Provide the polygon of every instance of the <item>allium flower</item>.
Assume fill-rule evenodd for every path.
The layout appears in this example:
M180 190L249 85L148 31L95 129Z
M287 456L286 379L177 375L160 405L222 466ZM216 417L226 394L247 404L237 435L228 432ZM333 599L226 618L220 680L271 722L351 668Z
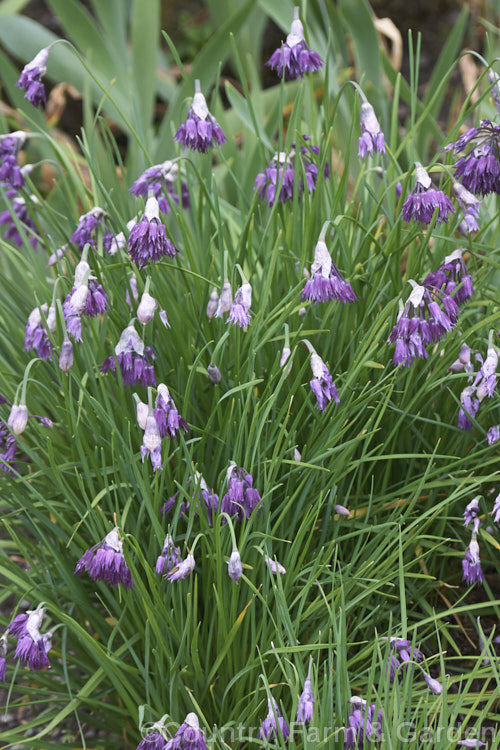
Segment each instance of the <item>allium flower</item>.
M101 367L101 372L104 374L111 370L115 373L117 359L122 376L123 382L126 386L140 384L144 386L152 386L156 384L153 362L154 358L154 353L151 347L146 347L131 323L122 333L119 341L115 348L115 356L111 356L106 359Z
M193 494L193 500L197 505L205 508L207 513L209 526L212 526L212 516L217 511L219 503L219 498L217 494L210 490L204 478L196 470L194 473L194 482L195 486ZM169 513L173 508L176 505L180 491L178 490L174 495L169 498L160 509L160 513ZM189 500L183 500L179 509L179 517L187 512L190 506Z
M187 423L178 411L166 385L160 382L157 389L157 395L154 413L161 437L167 436L171 439L178 437L180 430L187 432L189 428Z
M207 750L207 745L203 733L200 729L197 715L191 712L186 717L184 721L180 726L173 738L166 743L164 750Z
M16 156L24 144L28 133L20 130L0 135L0 160L8 156Z
M443 191L435 188L429 175L420 163L416 162L416 184L413 192L408 195L404 202L402 210L402 216L405 221L409 222L413 219L422 224L430 224L436 208L438 209L436 224L448 221L449 215L455 211L450 199Z
M435 288L431 288L411 282L414 287L404 306L401 306L397 321L390 334L388 342L396 344L393 360L394 365L411 366L415 357L427 358L426 344L437 341L456 325L459 308L453 298ZM438 303L442 303L442 309Z
M265 198L269 206L273 205L277 199L280 204L293 199L295 180L295 165L298 157L302 162L302 167L298 167L299 173L297 184L298 197L300 198L304 189L304 183L301 175L305 172L307 189L310 194L316 189L316 183L318 175L318 169L311 154L318 155L320 148L313 146L302 147L298 156L295 150L295 142L289 154L281 152L276 154L264 172L258 174L255 181L254 187L261 199ZM323 171L326 178L329 173L329 166L327 162ZM303 136L306 141L309 136Z
M135 750L165 750L167 741L164 736L163 732L164 728L164 723L160 721L152 725L151 729L141 741Z
M41 50L33 59L33 60L25 65L16 84L20 88L24 90L26 99L32 103L35 107L46 103L46 97L44 85L42 79L46 72L46 66L50 49L50 46Z
M474 748L485 747L486 743L481 741L477 739L468 738L463 740L458 741L457 745L470 748Z
M217 307L215 311L214 316L218 318L221 317L225 313L230 311L232 303L232 290L230 282L227 280L225 280L222 288L220 297L218 299ZM208 314L208 308L207 310L207 316Z
M471 350L469 346L464 343L461 347L459 357L452 364L449 368L452 372L459 372L464 369L466 372L470 373L474 371L474 367L471 361Z
M375 727L374 725L376 705L372 704L367 707L366 701L356 696L350 699L351 707L351 713L348 720L349 726L345 731L345 748L363 748L364 740L369 742L381 739L382 735L382 728L383 716L382 709L379 709Z
M343 516L348 518L352 518L352 515L348 508L342 505L338 504L336 504L334 508L335 511L338 515Z
M290 733L286 720L282 717L275 699L272 697L268 699L268 714L262 723L259 732L259 738L264 739L279 738L279 731L285 740L287 739Z
M127 239L124 232L120 232L112 237L109 244L108 253L110 255L116 254L119 250L123 250L127 245ZM138 220L134 218L127 222L126 227L129 232L136 225Z
M464 520L464 524L467 528L472 522L473 526L473 533L477 535L481 521L479 517L480 510L479 507L479 499L480 498L476 497L467 505L463 514Z
M14 433L17 436L23 433L26 428L28 420L28 412L26 404L18 404L20 405L13 404L8 419L8 425Z
M222 375L218 367L214 363L210 363L207 368L207 372L210 379L213 384L216 385L220 384L222 379Z
M482 584L484 580L479 553L479 546L476 540L476 536L473 532L470 544L465 553L465 557L462 562L463 572L463 581L468 585Z
M474 291L472 283L472 279L468 271L462 256L463 249L456 249L450 255L446 256L443 264L434 272L429 273L423 281L424 286L439 289L446 295L453 295L453 298L458 305L462 305L473 295Z
M15 437L8 429L4 421L0 419L0 470L7 474L12 474L17 471L17 465L15 459L18 447L17 441Z
M479 211L480 201L459 182L454 182L453 187L454 193L460 208L464 214L464 218L458 228L461 233L466 235L471 232L480 230L477 220L479 217Z
M235 517L241 520L249 518L261 501L259 491L253 487L253 478L244 468L238 467L234 461L231 461L227 473L227 492L223 497L220 504L220 511L225 512L232 517Z
M132 275L128 280L130 289L127 289L126 294L126 303L132 310L133 306L132 301L130 294L130 290L131 290L133 299L137 302L139 296L137 286L137 282L136 277Z
M486 436L487 441L489 445L493 445L500 440L500 424L492 427L487 431Z
M346 282L334 263L323 239L320 239L316 245L314 255L314 260L311 266L311 276L306 282L301 298L317 303L325 302L334 299L344 302L354 302L357 298L349 282Z
M131 260L138 265L139 269L143 268L150 260L156 264L163 256L173 257L177 256L177 249L166 234L166 228L159 218L159 204L155 197L149 197L146 203L144 215L138 223L131 229L128 241L128 249Z
M273 54L266 64L275 71L280 78L284 75L286 80L296 79L304 76L304 73L314 72L320 69L323 65L323 61L319 54L309 48L305 41L303 26L299 18L299 8L295 6L291 30L287 37L286 42L281 45Z
M158 301L146 291L144 291L137 309L137 317L143 325L147 325L153 318L158 306ZM170 327L165 310L160 309L159 314L160 319L165 327Z
M192 554L190 552L184 560L180 559L176 567L170 570L164 577L170 582L187 578L195 567L195 560Z
M73 345L71 341L66 338L61 346L60 354L59 359L59 367L63 372L68 373L73 366L74 360L74 354Z
M103 246L104 250L109 251L114 236L105 223L106 212L101 207L94 207L88 212L79 217L77 228L70 237L70 242L76 244L81 253L87 243L95 248L95 238L99 227L103 234Z
M29 351L35 349L38 357L44 360L50 359L53 354L53 347L48 337L47 328L50 333L54 333L56 329L56 313L54 305L50 307L45 303L31 312L26 325L25 331L24 350ZM46 319L46 324L42 317L42 311Z
M242 575L242 566L240 554L236 547L232 552L228 562L228 574L231 579L237 582L241 579Z
M5 634L0 637L0 683L5 682L6 674L6 665L7 643L7 635Z
M210 296L209 300L207 304L206 313L208 320L212 319L215 315L217 311L219 303L219 296L216 289L213 289Z
M390 637L390 649L386 669L386 674L389 673L390 682L393 683L398 675L398 671L400 667L414 661L420 662L424 657L423 653L415 646L411 646L411 640L394 637Z
M168 534L166 535L161 555L157 558L156 567L156 573L161 574L169 573L172 569L178 565L180 558L180 549L176 547L173 538Z
M477 397L480 403L486 396L491 398L493 396L497 382L497 376L496 371L499 359L497 350L490 340L487 351L486 359L483 361L481 355L477 353L476 358L482 362L482 366L476 376L474 382Z
M29 666L30 671L42 669L51 667L47 655L51 647L51 633L40 634L40 628L42 624L45 612L44 608L40 605L34 610L27 610L25 614L17 615L9 626L8 631L10 635L18 636L17 647L14 655Z
M141 455L143 464L146 457L150 457L152 466L155 471L161 469L162 458L161 457L161 444L162 440L156 418L152 415L147 417L146 422L143 439L143 443L141 447Z
M339 401L337 390L327 367L319 355L315 351L311 355L310 363L313 376L310 382L310 386L312 391L316 397L317 401L317 408L322 411L326 410L327 403L333 399L338 405Z
M491 512L491 515L495 523L500 523L500 493L499 493L496 498Z
M29 164L22 167L18 164L17 153L24 143L26 135L25 131L15 131L14 133L8 134L0 142L0 180L6 192L7 198L11 198L15 196L18 190L25 185L25 175L31 173L34 167Z
M240 288L236 291L234 299L229 312L227 323L232 323L242 328L244 328L249 325L251 321L249 313L252 301L252 287L248 282L244 282Z
M474 386L467 386L462 391L460 396L461 406L459 410L457 425L459 429L470 430L472 429L472 423L470 417L475 417L479 408L480 403L476 396L476 390Z
M63 305L63 313L65 318L67 333L78 341L81 341L81 317L84 315L88 317L95 317L104 313L108 307L108 297L101 284L98 283L95 276L91 275L90 268L86 260L82 260L75 268L75 283L70 294L66 296Z
M367 155L371 155L375 152L380 153L385 153L385 142L384 135L381 129L373 108L369 102L364 101L361 106L360 124L361 132L358 145L358 156L364 159Z
M265 563L269 571L274 575L283 575L286 573L286 569L275 559L273 559L265 555L264 558Z
M441 683L432 677L428 674L424 672L424 678L426 685L431 692L437 695L441 695L443 691L443 687Z
M3 236L5 240L9 240L15 245L19 247L23 247L23 238L13 218L14 215L20 223L34 251L37 251L39 237L36 233L36 226L28 211L27 205L25 199L21 197L15 197L12 202L11 208L8 208L0 213L0 224L6 224L7 228ZM30 198L31 203L35 205L39 205L38 199L33 194Z
M303 692L301 694L299 700L297 712L297 722L303 722L305 723L313 719L314 698L310 674L311 668L309 668L309 672L304 684Z
M200 82L197 78L195 82L195 92L191 108L190 107L186 121L179 127L174 137L177 142L191 149L205 153L216 145L222 145L226 140L225 135L214 117L210 113L204 96L201 91Z
M182 179L180 182L180 195L178 188L179 166L177 162L167 160L161 164L155 165L147 169L133 184L129 191L133 196L148 198L149 191L153 191L154 197L158 200L159 210L163 213L169 213L171 209L167 196L178 205L182 205L183 208L189 208L190 204L188 186Z
M119 536L118 529L115 528L100 542L85 552L76 565L74 573L79 574L85 569L93 581L102 580L112 586L116 586L122 583L126 589L134 586L131 573L126 563L123 553L123 541Z
M442 151L448 151L453 150L454 154L462 153L474 140L476 144L466 155L459 158L455 165L455 174L465 188L475 194L486 195L490 193L500 193L500 167L497 154L499 146L500 126L496 126L488 120L482 120L479 128L471 128L454 142L449 143Z

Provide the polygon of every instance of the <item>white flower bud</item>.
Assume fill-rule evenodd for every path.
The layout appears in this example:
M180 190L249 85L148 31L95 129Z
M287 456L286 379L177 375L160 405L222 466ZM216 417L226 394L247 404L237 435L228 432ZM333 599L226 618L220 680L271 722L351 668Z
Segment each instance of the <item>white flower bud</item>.
M141 298L140 304L137 309L137 317L142 324L145 325L153 319L154 315L156 309L158 304L156 299L152 297L148 292L144 292Z
M26 429L28 418L28 413L27 406L24 404L17 405L13 403L8 420L8 425L16 435L20 435Z

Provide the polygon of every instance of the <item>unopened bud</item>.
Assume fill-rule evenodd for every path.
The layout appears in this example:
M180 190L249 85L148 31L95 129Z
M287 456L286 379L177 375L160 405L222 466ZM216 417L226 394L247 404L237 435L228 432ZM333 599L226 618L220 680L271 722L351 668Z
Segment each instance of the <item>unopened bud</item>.
M219 369L216 365L211 363L207 368L208 375L212 383L216 385L220 383L222 378L221 373Z
M233 580L237 582L241 579L242 573L242 566L241 559L239 551L235 548L232 553L228 562L228 571L229 577Z
M62 344L60 353L59 362L59 366L62 371L67 373L72 368L74 361L74 355L73 344L69 339L65 339Z
M148 292L144 292L141 299L140 303L137 309L137 317L142 324L145 325L153 319L157 305L158 305L157 300L151 296Z
M8 425L16 435L20 435L26 429L28 418L28 413L27 406L24 404L17 405L13 403L8 420Z
M208 303L207 302L206 314L209 319L212 319L215 315L218 307L219 301L219 297L217 291L214 289L211 294Z
M223 285L218 303L218 306L214 317L221 317L223 313L229 312L232 302L232 290L230 282L226 281Z

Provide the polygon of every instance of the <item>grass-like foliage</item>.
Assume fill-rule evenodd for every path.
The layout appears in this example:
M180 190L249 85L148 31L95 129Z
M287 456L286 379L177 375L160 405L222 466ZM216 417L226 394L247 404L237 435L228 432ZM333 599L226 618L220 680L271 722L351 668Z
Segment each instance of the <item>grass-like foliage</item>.
M468 19L464 10L445 45L425 94L419 96L419 38L410 37L411 80L405 81L384 54L365 0L307 3L301 12L307 43L324 61L306 56L263 89L260 51L268 18L289 34L294 8L284 1L209 2L217 29L188 67L166 32L162 38L157 0L92 2L94 17L77 0L46 0L68 36L49 50L45 81L69 83L82 93L84 129L70 142L15 85L21 71L0 52L5 88L12 105L0 113L1 135L20 130L29 136L3 157L0 301L1 446L0 634L0 672L7 649L0 742L4 748L135 748L162 716L156 750L194 713L211 748L248 747L276 743L279 747L334 748L374 745L384 748L451 748L466 737L480 736L494 749L499 677L495 654L500 536L491 512L500 487L494 427L500 423L500 403L495 379L500 323L499 143L494 80L478 55L475 87L457 92L458 56ZM4 0L0 5L0 42L23 66L55 38ZM168 160L173 163L166 192L151 185L163 202L159 214L146 186L138 198L128 190L146 169ZM482 201L457 204L455 163L472 149L472 177L458 176ZM226 138L207 135L203 101L193 96L198 78L210 112ZM464 152L441 150L486 118L494 124L472 134ZM103 211L89 236L76 232L80 217L98 206ZM314 713L306 724L301 693L309 673ZM166 747L205 748L195 726L193 743L181 735ZM430 276L459 249L449 280ZM174 540L163 556L165 576L155 571L167 534ZM295 43L272 59L280 74ZM17 167L30 162L33 167L12 190ZM31 631L23 614L43 604L45 616L31 615ZM138 305L145 291L159 303L153 317L152 303ZM129 323L136 331L115 349ZM229 281L234 307L224 305ZM268 740L258 732L267 715ZM478 229L464 231L464 214ZM132 335L135 354L123 354ZM175 494L168 513L159 510Z

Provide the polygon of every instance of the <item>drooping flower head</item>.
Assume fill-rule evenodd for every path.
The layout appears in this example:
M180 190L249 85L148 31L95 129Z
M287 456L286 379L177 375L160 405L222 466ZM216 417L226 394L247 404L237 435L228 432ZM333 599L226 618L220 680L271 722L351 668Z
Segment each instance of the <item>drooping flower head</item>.
M219 302L219 296L217 290L214 288L211 293L206 309L206 313L208 320L212 319L215 315L217 311Z
M461 249L456 249L450 255L446 256L443 264L434 272L430 272L423 281L423 285L427 287L433 287L440 290L447 296L452 296L456 303L461 305L471 298L474 292L471 275L469 274L462 255L464 251Z
M460 372L463 370L466 372L470 373L474 371L474 367L471 361L471 350L469 346L465 343L463 343L460 350L459 356L452 364L449 368L450 371L455 372Z
M70 242L74 243L82 253L86 244L90 244L94 248L99 230L102 235L102 241L104 250L109 252L113 239L113 234L106 224L105 219L107 215L105 211L101 208L96 206L86 213L80 216L77 227L70 238Z
M20 232L20 228L28 239L34 251L37 251L39 238L35 224L28 211L26 200L21 197L14 197L11 206L0 213L0 225L6 225L6 229L3 236L4 240L8 240L18 247L22 247L24 243L23 237ZM30 204L34 206L39 205L39 201L33 194L30 198ZM19 223L17 225L14 219L14 215Z
M74 573L78 574L85 570L93 581L102 580L112 586L116 586L122 583L126 589L134 586L131 573L126 563L123 553L123 541L119 536L118 528L114 528L103 540L86 551L75 567Z
M212 515L217 512L219 504L219 496L209 488L204 478L199 472L195 471L194 476L193 501L198 508L205 508L210 526L212 525ZM178 489L160 508L160 513L169 513L177 503L180 492ZM190 506L190 502L184 499L180 505L179 510L179 517L186 513ZM199 514L196 511L195 515Z
M314 696L312 688L311 675L311 667L310 665L308 674L304 683L303 690L299 698L297 713L297 722L301 722L305 723L311 721L313 717L314 701Z
M146 418L146 422L144 430L143 442L141 448L141 452L142 462L144 463L145 458L149 456L154 470L156 471L160 469L162 464L161 447L162 439L156 418L151 414Z
M176 547L173 538L168 534L166 535L161 555L157 558L156 567L156 573L161 574L169 573L174 567L176 567L180 559L180 548Z
M26 404L22 403L23 404L12 404L11 410L8 419L8 425L14 433L17 436L23 433L26 428L28 420L28 412Z
M455 209L449 197L441 190L435 188L429 175L420 163L416 162L416 182L414 190L408 195L403 204L402 211L402 216L405 221L409 222L413 219L422 224L429 224L431 221L436 209L438 209L436 224L443 222L447 222L450 215Z
M458 228L462 234L467 235L471 232L480 230L478 222L480 201L459 182L454 182L453 187L454 193L460 208L464 214L464 217Z
M470 417L474 418L476 415L480 405L480 403L476 396L476 390L474 386L467 386L462 391L460 397L461 406L458 413L458 421L457 425L459 429L470 430L472 429L472 423Z
M227 323L231 323L245 329L251 322L249 311L252 303L252 287L246 280L237 290L235 294L234 300L230 308Z
M56 311L54 306L50 307L45 303L34 309L29 315L25 330L24 350L29 351L35 349L39 358L46 360L50 359L53 354L53 348L48 336L47 331L54 333L56 329ZM46 319L42 318L42 312Z
M297 186L297 194L299 199L304 190L303 174L305 176L305 184L309 193L315 191L318 174L318 168L314 158L319 155L319 148L311 145L303 146L297 151L293 142L289 153L277 152L265 170L257 175L254 187L261 199L265 198L269 206L273 206L276 200L281 203L292 200L294 195L295 175L295 170L298 169ZM324 169L324 176L329 177L329 165L326 161ZM308 142L309 136L303 135L303 139Z
M286 574L286 570L282 564L276 559L265 555L264 560L267 567L271 574L276 575L282 575Z
M284 75L286 80L292 80L304 76L304 73L314 72L320 69L323 65L323 61L319 54L313 50L311 50L305 41L304 28L299 18L299 7L294 7L294 15L290 31L285 42L276 50L266 64L275 71L280 78Z
M190 107L186 121L180 125L174 137L176 141L189 148L204 153L217 145L221 145L227 140L215 117L209 112L205 97L201 92L200 81L196 79L195 84L195 92L191 108Z
M443 691L443 685L437 680L433 678L425 672L423 674L426 685L430 691L436 695L441 695Z
M113 255L122 250L126 248L127 244L127 240L126 236L124 232L120 232L112 237L107 249L108 255ZM130 232L133 227L137 224L138 220L134 216L134 218L128 221L126 225L126 229Z
M148 198L149 191L153 191L154 196L158 201L160 213L169 213L171 209L167 196L178 205L182 205L183 208L189 208L190 204L188 187L185 181L180 180L180 194L179 191L179 165L177 161L167 161L149 168L134 182L129 191L133 196Z
M462 562L463 574L463 581L468 585L482 584L484 580L484 577L481 566L479 551L479 546L477 542L475 533L473 533L470 543L465 553L465 557Z
M415 646L412 646L410 640L396 637L390 637L390 647L386 669L386 675L388 672L390 682L393 683L397 676L399 679L399 669L403 666L407 665L415 661L420 662L424 657L423 653Z
M47 655L51 647L51 633L41 634L40 629L46 612L41 604L34 610L28 610L24 613L17 615L8 628L8 634L18 637L15 654L15 658L19 658L22 662L26 663L31 671L47 668L51 668Z
M180 430L187 432L189 428L188 424L178 412L168 388L164 383L159 383L157 390L157 397L154 412L154 416L157 422L161 437L168 436L171 440L178 437Z
M314 350L311 354L310 364L313 376L310 382L310 386L312 391L316 397L317 401L317 408L321 411L325 411L327 404L333 399L338 405L339 399L336 387L333 382L332 377L326 365L317 353Z
M63 303L63 313L65 318L67 333L78 341L81 340L81 316L95 317L104 313L108 307L108 297L102 286L92 274L85 257L75 267L75 280L71 293L67 295Z
M191 573L195 566L195 561L194 556L189 552L185 559L179 559L178 563L176 566L166 573L165 577L170 583L187 578Z
M464 524L466 527L472 524L474 534L477 534L478 532L481 521L479 516L480 512L479 503L479 497L476 497L467 505L463 514L464 520Z
M484 195L491 193L500 193L500 166L498 158L500 127L495 125L488 120L482 120L479 127L471 128L454 142L447 145L442 151L452 151L457 154L463 151L474 141L475 144L468 153L458 159L455 165L455 176L467 190L475 194Z
M363 158L374 153L385 153L385 139L372 106L368 101L364 101L361 106L360 124L361 132L358 145L358 157Z
M230 311L233 299L232 294L232 290L231 283L226 279L223 284L220 296L221 297L217 296L217 306L213 315L218 318L224 314ZM208 307L207 309L207 315L208 313Z
M492 427L487 431L486 436L487 441L488 445L493 445L500 440L500 424Z
M498 366L499 359L498 352L492 341L492 335L490 334L486 358L483 362L481 355L477 353L476 357L482 364L482 365L474 380L474 386L476 390L476 396L480 403L486 397L493 397L497 382L497 375L496 371Z
M363 748L365 739L368 742L380 740L382 736L382 728L383 716L382 709L379 709L374 727L376 706L375 704L367 705L366 701L356 696L350 698L351 709L351 713L348 720L349 727L345 729L345 746L346 750L352 748Z
M153 724L146 735L141 741L135 750L165 750L167 741L163 733L165 728L162 720Z
M324 240L320 238L316 245L314 255L314 260L311 266L311 273L310 277L306 282L301 297L314 303L319 303L328 301L334 299L344 302L353 303L357 298L349 282L345 280L333 261Z
M137 318L143 325L147 325L154 317L155 313L158 308L158 301L150 295L148 291L144 291L137 309ZM170 327L165 310L159 309L159 315L160 319L165 327Z
M14 197L18 189L24 186L25 181L24 176L26 172L32 170L32 165L26 165L26 168L21 168L18 163L17 154L24 144L27 134L25 131L14 131L0 136L0 180L6 192L8 198Z
M156 263L164 257L176 257L177 249L171 240L167 237L165 224L159 219L159 205L157 199L153 196L147 199L144 215L136 225L131 229L128 241L128 250L131 260L138 265L139 269L143 268L149 261Z
M197 715L191 712L186 717L184 721L180 726L173 738L166 743L164 750L207 750L207 744L203 733L199 725L199 721Z
M259 738L264 739L279 738L279 731L284 739L287 739L290 733L286 720L284 719L279 710L276 700L272 696L268 700L268 714L262 723L259 732Z
M50 47L43 49L28 63L24 67L16 84L20 88L24 90L26 99L32 103L35 107L46 103L46 97L44 85L42 79L46 72L46 68Z
M491 515L495 523L500 523L500 493L499 493L496 498L491 512Z
M116 372L116 359L118 361L124 385L133 385L154 386L156 382L153 363L154 355L152 348L145 345L131 323L122 333L119 341L115 348L115 356L111 356L106 359L101 367L101 371L104 375L110 370Z
M257 489L253 487L253 477L243 467L238 467L234 461L231 461L227 473L227 492L222 498L220 505L220 511L225 512L230 516L243 520L244 518L249 519L252 514L262 500Z
M7 427L6 423L0 419L0 470L7 474L12 474L17 471L17 465L15 460L18 447L17 440Z
M228 564L228 574L231 579L237 582L241 579L242 573L242 568L241 557L238 549L234 548L229 559Z

